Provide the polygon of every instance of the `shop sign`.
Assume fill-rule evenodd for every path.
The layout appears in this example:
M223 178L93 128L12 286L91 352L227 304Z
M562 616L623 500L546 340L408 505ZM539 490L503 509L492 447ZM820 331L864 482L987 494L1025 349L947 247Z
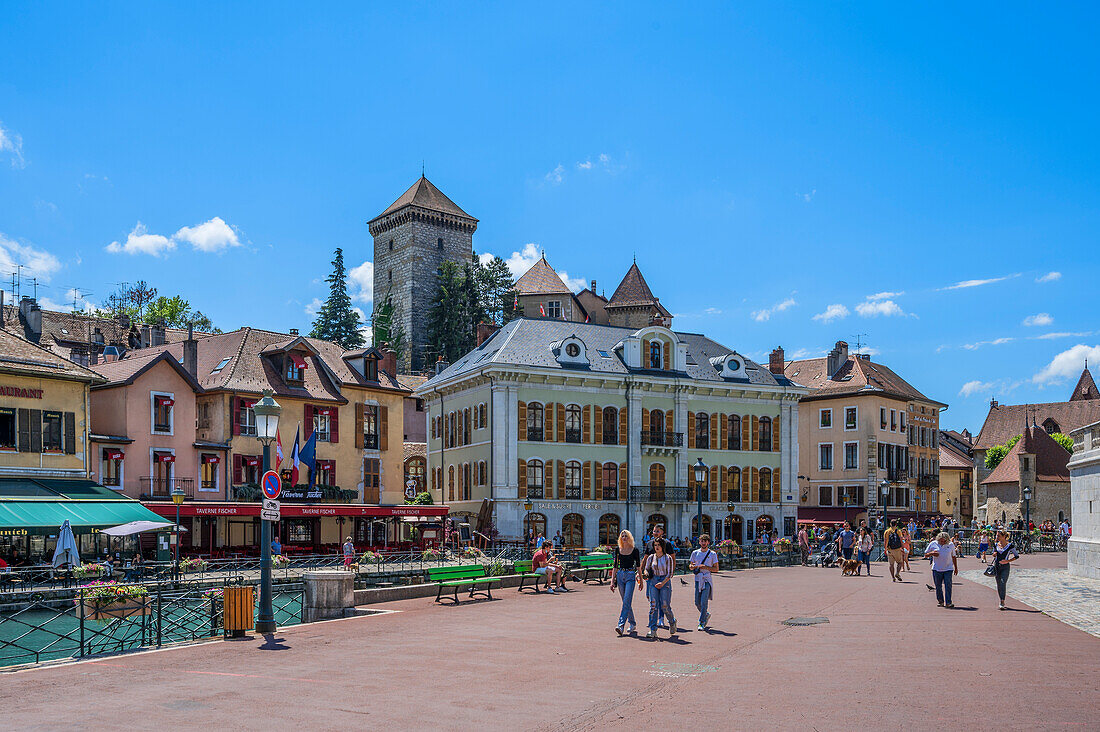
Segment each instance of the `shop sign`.
M294 486L295 487L285 487L281 489L280 499L284 501L318 501L322 499L322 491L316 487L312 489Z
M24 529L6 529L0 530L0 536L26 536L30 533L27 529L23 528Z
M539 511L545 510L554 511L560 510L561 511L573 512L579 510L601 510L605 507L598 503L586 503L558 502L533 502L534 510Z
M0 395L4 396L34 399L43 399L43 389L30 389L13 386L0 386Z

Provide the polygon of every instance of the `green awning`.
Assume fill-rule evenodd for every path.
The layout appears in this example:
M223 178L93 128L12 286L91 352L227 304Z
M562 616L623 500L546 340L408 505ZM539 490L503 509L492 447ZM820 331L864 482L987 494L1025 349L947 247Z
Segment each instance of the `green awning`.
M105 528L140 520L163 522L165 520L134 500L89 501L63 500L0 500L0 531L25 530L29 533L56 532L66 519L77 534L85 530Z

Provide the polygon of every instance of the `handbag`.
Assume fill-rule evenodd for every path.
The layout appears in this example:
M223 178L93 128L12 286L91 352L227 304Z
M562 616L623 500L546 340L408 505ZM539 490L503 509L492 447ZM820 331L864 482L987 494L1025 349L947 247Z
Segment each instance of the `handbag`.
M992 577L997 575L997 571L996 565L992 564L987 566L983 573L986 576Z

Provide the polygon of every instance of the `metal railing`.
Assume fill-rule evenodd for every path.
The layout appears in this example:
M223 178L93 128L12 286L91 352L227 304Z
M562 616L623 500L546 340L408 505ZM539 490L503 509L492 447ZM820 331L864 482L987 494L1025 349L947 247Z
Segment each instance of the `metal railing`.
M646 446L671 447L682 447L684 435L682 432L673 432L661 431L643 430L641 433L641 445Z
M630 502L643 503L685 503L688 499L689 489L685 486L630 486L629 491Z
M917 477L917 487L939 487L939 475L921 475Z
M614 429L610 430L604 430L603 435L602 444L609 445L615 445L619 444L618 431Z
M567 428L564 430L566 443L574 443L578 444L582 442L581 430L578 428Z
M189 478L142 476L140 479L141 493L152 498L170 498L174 489L178 488L183 491L187 498L194 498L194 478Z

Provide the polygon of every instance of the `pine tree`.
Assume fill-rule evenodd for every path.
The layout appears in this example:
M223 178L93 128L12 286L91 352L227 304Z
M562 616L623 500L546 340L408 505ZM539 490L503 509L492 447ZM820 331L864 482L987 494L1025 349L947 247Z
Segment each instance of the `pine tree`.
M347 293L346 272L341 248L336 248L332 274L326 280L330 286L329 296L318 312L310 336L334 342L346 349L361 347L365 342L361 331L362 323L359 315L353 308L350 298Z
M463 268L454 262L446 261L441 264L437 276L438 292L436 302L428 312L428 338L431 358L441 356L447 361L452 363L471 349L466 347L470 340L469 332L470 327L466 298L467 291Z
M494 256L489 262L480 266L479 271L479 277L484 309L487 318L496 324L503 325L515 317L515 291L513 285L511 272L502 258Z

